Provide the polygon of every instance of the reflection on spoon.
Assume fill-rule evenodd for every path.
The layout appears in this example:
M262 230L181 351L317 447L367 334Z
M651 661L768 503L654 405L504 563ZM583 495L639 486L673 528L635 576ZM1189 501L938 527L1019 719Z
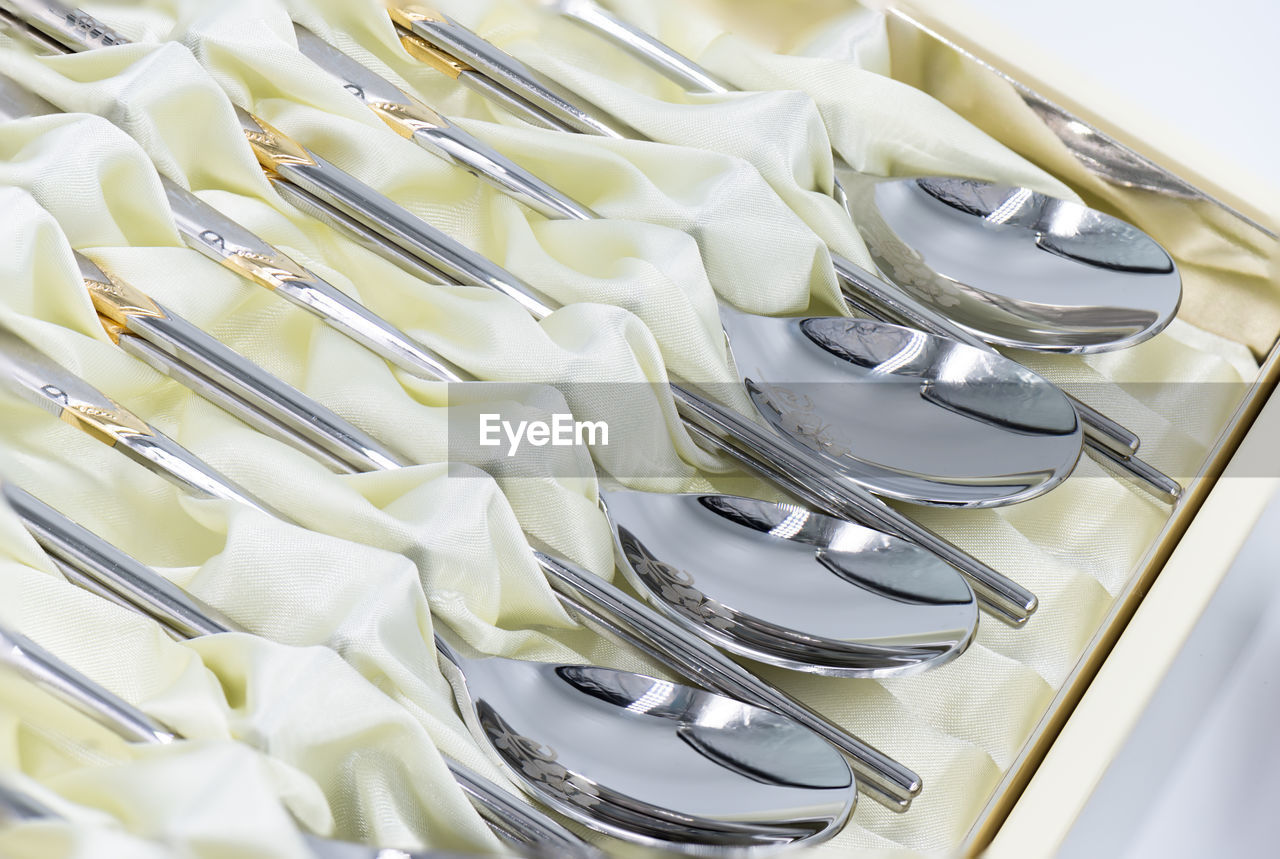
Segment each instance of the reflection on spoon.
M728 309L723 315L740 376L761 415L780 433L799 440L833 468L887 497L942 506L990 508L1035 497L1062 483L1070 474L1082 450L1083 438L1074 407L1062 391L1031 371L995 353L887 323L838 317L765 318Z
M731 652L772 665L828 676L878 677L907 675L943 665L965 651L977 630L978 610L974 593L955 569L913 543L793 505L715 494L689 494L642 498L633 493L604 491L601 498L613 524L621 565L630 583L654 605L683 626ZM720 546L715 564L707 563L705 546Z
M1127 348L1155 336L1175 318L1181 299L1181 279L1174 261L1159 244L1131 224L1083 205L1020 188L961 178L928 177L913 179L869 180L846 183L856 222L878 267L896 284L984 340L1001 345L1046 352L1087 353Z
M539 799L565 815L611 833L626 833L629 839L681 852L700 853L786 845L829 838L850 815L856 795L848 764L829 744L785 717L716 694L628 672L590 666L522 662L497 657L465 658L438 640L460 706L504 768Z

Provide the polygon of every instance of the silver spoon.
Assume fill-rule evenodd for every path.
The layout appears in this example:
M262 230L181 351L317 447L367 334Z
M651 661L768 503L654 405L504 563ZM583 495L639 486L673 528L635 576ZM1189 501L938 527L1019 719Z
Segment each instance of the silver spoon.
M906 416L908 434L935 423L951 457L921 456L919 447L895 442L904 432L894 432L853 454L791 427L815 422L848 430L839 422L851 411L863 411L856 398L844 399L862 378L861 368L853 366L843 379L839 374L844 354L864 354L876 347L857 342L822 344L820 356L799 354L812 349L813 339L793 336L790 329L802 320L755 318L722 304L722 314L744 384L751 375L764 375L775 389L793 380L796 368L823 365L822 381L850 383L825 386L822 396L808 398L810 415L775 415L783 401L799 399L785 390L761 412L775 431L772 448L792 443L803 457L817 452L819 465L844 480L892 498L928 505L982 507L1014 503L1045 493L1067 479L1079 456L1081 435L1065 395L1040 377L1001 357L985 363L983 377L963 383L983 386L992 406L977 410L952 409L948 399L921 398L907 385L897 388L911 406L927 405L922 422ZM435 229L246 112L236 108L246 136L263 166L273 173L276 189L293 202L318 198L409 253L439 275L472 285L494 288L514 298L536 316L547 316L556 305L528 284ZM46 11L61 5L41 0L42 16L7 0L9 9L75 51L95 47L102 41L84 34L84 15L74 25ZM1032 392L1021 403L1016 426L1005 422L999 393L1015 390ZM829 340L884 339L864 326L826 334ZM863 461L871 450L886 461ZM940 342L929 353L952 351ZM941 470L935 474L926 469L937 461ZM932 450L937 450L939 436L930 436Z
M1158 243L1130 224L1077 203L1054 198L1026 189L960 178L930 177L915 179L871 180L855 184L850 196L857 223L880 270L911 295L987 342L1027 350L1080 354L1128 348L1155 336L1175 318L1181 300L1181 279L1174 261Z
M451 52L455 62L475 63L478 69L520 94L523 105L517 114L545 128L601 134L586 124L570 122L561 105L570 102L573 112L599 119L608 112L582 106L582 99L524 66L447 17L416 8L413 13L391 10L405 48L414 53L413 45L421 41L438 51ZM697 92L729 92L732 88L667 46L607 12L593 0L539 0L544 5L610 39L673 80ZM919 329L980 348L992 348L986 340L973 335L937 311L833 252L832 261L848 302L855 310L883 320L904 322ZM1085 440L1093 457L1111 470L1135 480L1142 489L1167 502L1174 504L1182 492L1178 482L1135 456L1141 441L1135 434L1087 404L1070 397L1085 426ZM832 194L853 217L853 203L837 178ZM1003 282L1008 276L997 270L995 281ZM498 101L508 107L512 99Z
M667 495L616 488L603 493L601 502L616 539L624 571L650 601L705 640L760 662L832 676L868 677L912 673L950 661L966 650L977 628L977 603L972 591L953 568L921 548L895 537L788 505L722 495ZM257 429L305 452L340 473L387 470L412 464L316 402L261 369L76 254L86 286L108 333L125 351L189 387ZM654 551L711 582L721 616L705 617L706 603L692 611L687 591L652 575L662 565ZM677 568L667 568L676 577L690 577Z
M1182 286L1174 261L1158 243L1132 225L1082 205L1032 191L969 178L934 176L910 179L865 179L856 193L844 198L878 265L890 279L939 312L991 343L1036 351L1082 353L1127 348L1158 334L1177 314ZM734 88L662 42L608 12L595 0L536 0L543 7L601 34L690 91L726 93Z
M1130 224L1072 201L1061 200L1027 189L967 178L934 176L911 179L867 179L843 197L879 268L891 280L937 311L990 343L1028 350L1077 354L1127 348L1155 336L1177 316L1182 284L1173 260L1158 243ZM605 36L690 91L725 93L733 88L685 56L607 11L595 0L537 0L542 7Z
M814 731L848 756L870 794L894 810L905 810L922 788L919 776L882 752L835 725L733 661L699 637L672 625L643 605L598 576L566 560L535 550L534 557L561 601L574 616L641 649L671 669L717 691L782 714ZM292 520L254 497L176 443L39 351L0 323L0 382L99 440L116 447L162 477L199 496L235 501L287 522Z
M965 650L977 627L976 597L955 569L919 547L883 533L788 505L717 494L662 494L617 488L601 492L601 504L615 536L623 568L642 595L711 642L756 661L832 676L861 677L911 673L948 662ZM319 459L333 470L348 473L409 466L409 460L375 441L315 401L272 376L115 278L108 296L100 284L109 276L77 253L81 273L109 334L125 351L189 387L256 428Z
M0 623L0 665L33 684L130 743L164 745L183 739L179 734L89 679L29 639ZM316 859L446 859L462 854L434 851L406 851L345 843L301 831L303 839ZM0 792L0 801L23 820L58 816L50 808L6 786Z
M828 838L847 820L856 798L852 775L842 756L820 738L784 717L721 696L637 674L585 665L530 663L496 657L466 658L437 635L436 645L468 726L491 756L535 797L582 824L630 841L700 855L734 854L755 847L804 843ZM15 487L0 487L23 521L72 581L90 579L95 591L105 590L171 629L203 614L198 626L208 631L241 631L143 565ZM157 609L152 593L171 592L182 609L172 617Z

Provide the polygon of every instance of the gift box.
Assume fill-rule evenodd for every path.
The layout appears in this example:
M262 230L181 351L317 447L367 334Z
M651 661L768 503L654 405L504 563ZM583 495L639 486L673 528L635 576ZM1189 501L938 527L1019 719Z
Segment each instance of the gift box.
M882 15L841 2L621 2L614 9L748 92L723 96L689 94L587 33L514 0L442 3L445 11L535 68L619 115L659 143L585 139L531 128L404 53L374 2L100 5L90 8L141 44L53 60L6 51L2 71L80 116L24 120L0 139L13 226L5 318L70 366L306 526L297 529L227 505L192 500L34 410L10 412L3 472L270 640L224 635L184 645L62 583L16 525L4 524L11 620L53 639L59 654L193 737L244 740L267 753L258 758L231 744L145 762L117 744L96 756L12 724L11 758L36 782L92 809L110 805L131 831L192 841L224 837L247 797L277 793L298 821L341 838L402 845L490 847L492 840L445 772L436 748L501 782L456 715L430 646L431 623L444 621L477 651L536 659L583 660L660 674L659 666L573 626L533 564L522 531L603 576L614 577L609 528L595 508L595 482L548 460L537 476L459 474L445 466L452 391L392 372L378 358L181 246L154 174L155 168L254 229L477 376L501 382L566 382L559 395L578 417L605 420L631 443L601 452L596 464L639 489L726 489L775 497L695 445L658 392L666 371L721 380L728 364L713 297L765 314L843 309L826 248L871 266L860 236L829 197L839 152L849 175L970 175L1080 198L1144 228L1178 259L1186 291L1178 323L1135 350L1089 357L1011 354L1142 434L1143 455L1187 484L1172 510L1085 457L1068 483L1040 499L1000 510L911 510L911 515L1037 592L1042 607L1023 629L984 617L976 643L956 662L924 675L883 680L838 680L765 669L766 678L922 773L926 789L904 815L863 798L850 824L822 850L976 851L993 842L1038 853L1088 792L1087 760L1103 767L1108 744L1062 729L1129 632L1144 598L1172 591L1157 647L1167 654L1211 589L1155 585L1189 575L1169 557L1191 551L1195 520L1217 507L1248 509L1219 478L1276 382L1275 223L1247 181L1192 163L1164 136L1127 126L1123 112L1011 51L1014 42L946 4L896 6ZM264 438L116 350L101 329L70 262L74 246L377 437L397 441L420 467L343 478ZM257 113L418 214L552 293L566 307L538 324L506 298L465 287L424 285L287 206L264 180L230 110L233 102ZM607 217L608 222L547 222L399 137L294 52L289 14ZM155 788L174 779L214 786L201 821ZM235 836L292 855L278 815ZM1099 705L1135 717L1144 687L1121 681L1128 695ZM621 452L640 445L652 471L638 472ZM1079 772L1055 776L1054 760L1075 762ZM342 698L363 703L357 717L342 709ZM35 705L10 689L15 709Z

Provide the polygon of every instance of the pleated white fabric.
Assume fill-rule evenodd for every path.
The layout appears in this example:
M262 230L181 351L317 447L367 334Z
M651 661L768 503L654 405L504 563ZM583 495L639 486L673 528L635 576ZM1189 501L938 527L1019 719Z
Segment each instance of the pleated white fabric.
M715 300L762 313L842 310L827 247L867 265L859 234L830 198L833 146L853 169L880 174L948 172L1004 180L1070 196L1066 187L916 90L889 79L884 23L876 14L825 0L776 4L625 0L614 7L750 93L689 96L572 24L548 18L524 0L452 0L439 6L523 60L593 98L660 143L585 138L528 128L404 55L376 0L156 0L85 7L140 43L86 55L38 59L19 48L0 49L0 69L72 113L0 125L0 319L299 523L298 527L220 502L195 500L32 406L0 402L0 473L148 563L265 638L231 634L178 645L148 623L63 583L9 513L0 510L0 617L191 739L162 749L129 748L10 681L0 688L4 762L58 797L77 825L31 824L0 834L4 855L146 856L150 837L187 856L302 856L289 816L319 833L389 845L495 849L497 844L446 773L439 751L501 781L458 720L431 645L433 618L481 651L525 658L590 661L661 674L653 665L574 626L532 562L525 533L606 577L613 577L609 527L595 505L596 481L566 477L586 456L562 451L537 458L534 478L447 464L447 415L463 395L400 373L310 317L182 247L155 171L179 182L482 379L549 385L475 389L467 407L518 399L533 415L569 409L581 420L607 420L618 443L594 451L597 467L636 488L668 491L716 486L751 495L771 492L692 443L662 386L669 373L700 382L733 378ZM1085 459L1069 483L1036 501L993 512L912 511L919 519L1035 590L1043 609L1023 631L986 621L972 650L951 666L910 680L843 681L767 671L768 678L921 772L927 789L906 816L865 801L829 849L948 850L968 829L1169 513ZM73 247L421 464L398 472L341 477L245 426L119 351L104 334L72 263ZM292 209L267 184L233 118L231 102L244 106L567 305L539 324L511 301L479 289L423 284ZM1086 360L1019 355L1057 382L1087 386L1097 405L1139 431L1154 463L1181 476L1193 473L1257 369L1245 347L1180 321L1158 339L1124 353ZM548 222L397 136L295 51L289 14L604 215L603 222ZM1194 408L1096 382L1201 383Z

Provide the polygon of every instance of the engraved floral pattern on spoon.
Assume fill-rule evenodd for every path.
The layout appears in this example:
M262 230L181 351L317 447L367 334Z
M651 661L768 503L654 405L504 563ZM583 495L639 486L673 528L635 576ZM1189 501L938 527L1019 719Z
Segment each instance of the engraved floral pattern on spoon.
M665 563L655 557L631 535L624 531L621 535L620 542L625 556L635 572L665 603L693 620L719 630L726 631L736 626L735 614L732 609L709 597L696 587L694 577L687 572Z

